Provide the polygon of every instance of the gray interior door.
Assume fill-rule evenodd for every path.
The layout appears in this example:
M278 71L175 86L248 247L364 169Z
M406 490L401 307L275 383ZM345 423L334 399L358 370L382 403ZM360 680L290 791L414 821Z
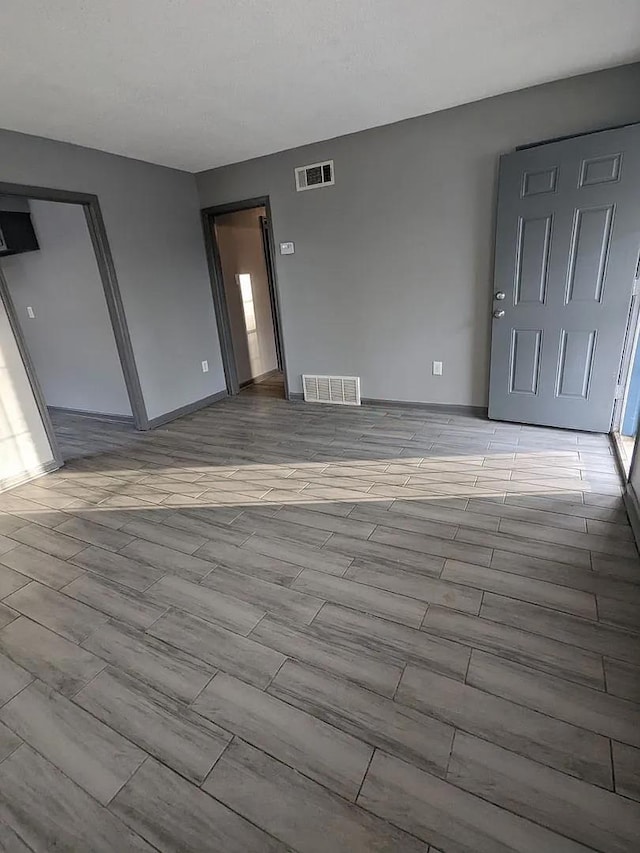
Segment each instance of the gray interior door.
M498 197L489 406L489 418L609 433L640 245L640 125L538 146L504 156L501 160Z

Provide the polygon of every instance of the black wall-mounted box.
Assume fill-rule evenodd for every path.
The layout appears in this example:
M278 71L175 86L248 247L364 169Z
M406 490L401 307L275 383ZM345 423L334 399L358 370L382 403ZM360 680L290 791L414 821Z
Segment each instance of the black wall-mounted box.
M37 250L39 246L29 213L9 211L0 211L0 257Z

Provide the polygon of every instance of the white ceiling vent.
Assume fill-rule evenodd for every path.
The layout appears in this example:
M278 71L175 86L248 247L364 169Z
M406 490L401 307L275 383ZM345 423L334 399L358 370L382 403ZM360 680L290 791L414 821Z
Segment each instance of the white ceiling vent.
M346 405L361 405L360 388L360 377L325 376L315 375L302 375L304 400L308 402L319 402Z
M296 168L295 171L296 187L297 191L309 190L335 184L333 159L322 162Z

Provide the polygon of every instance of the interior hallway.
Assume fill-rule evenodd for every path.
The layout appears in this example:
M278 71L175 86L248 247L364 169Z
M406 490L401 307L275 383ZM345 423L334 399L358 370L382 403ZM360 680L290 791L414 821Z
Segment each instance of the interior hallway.
M640 832L640 564L621 500L621 485L607 437L498 423L404 407L341 408L273 400L253 390L146 434L114 424L83 421L81 438L67 422L67 445L85 451L61 470L0 496L0 848L44 850L139 851L362 851L574 853L637 851Z
M270 373L253 381L241 390L241 394L246 397L247 396L253 397L257 396L278 399L285 399L284 380L284 375L280 370L275 370Z

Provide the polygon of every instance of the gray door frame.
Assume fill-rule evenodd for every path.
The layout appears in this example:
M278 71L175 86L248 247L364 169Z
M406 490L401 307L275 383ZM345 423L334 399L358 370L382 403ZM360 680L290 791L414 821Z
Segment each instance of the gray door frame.
M267 270L268 285L276 349L278 369L283 372L284 359L282 353L282 344L279 326L276 321L277 311L276 305L275 282L275 265L271 250L268 233L268 223L266 215L259 218L263 246Z
M618 432L622 424L622 418L628 382L629 382L637 328L640 321L640 293L633 292L632 296L627 325L625 332L625 339L617 384L618 388L613 412L611 433Z
M223 215L260 207L265 207L267 221L266 230L272 258L275 259L275 246L272 227L272 218L269 195L205 208L201 210L206 253L224 370L228 395L237 395L240 390L235 356L231 334L231 327L225 289L219 248L213 225L216 217ZM275 336L281 343L285 399L290 399L284 340L281 318L280 299L275 261L273 267L273 301L275 326L274 331ZM265 256L265 265L269 262Z
M116 272L98 198L93 194L18 184L0 182L0 195L8 195L37 200L77 204L83 207L89 233L96 259L114 334L115 341L132 410L135 427L139 430L149 430L149 422L133 351ZM26 342L5 277L0 268L0 298L5 308L36 402L47 435L55 458L59 465L63 463L44 396Z

